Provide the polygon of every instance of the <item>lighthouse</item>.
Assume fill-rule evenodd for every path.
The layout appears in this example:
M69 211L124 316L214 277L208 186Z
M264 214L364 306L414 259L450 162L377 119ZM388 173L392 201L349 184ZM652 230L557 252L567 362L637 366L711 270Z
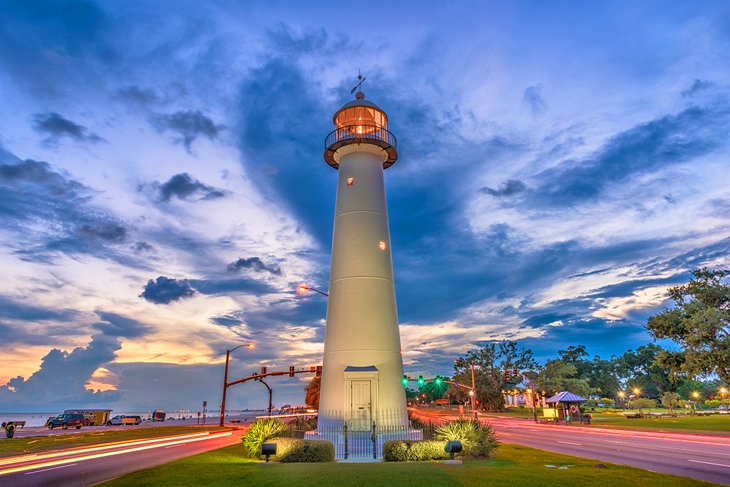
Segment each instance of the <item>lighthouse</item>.
M372 426L405 427L408 423L405 393L402 383L403 372L384 181L384 171L397 160L396 138L388 129L388 116L374 103L366 99L361 89L354 99L343 106L333 115L334 129L325 139L324 161L338 172L331 264L318 425L319 430L345 424L352 431L369 431Z

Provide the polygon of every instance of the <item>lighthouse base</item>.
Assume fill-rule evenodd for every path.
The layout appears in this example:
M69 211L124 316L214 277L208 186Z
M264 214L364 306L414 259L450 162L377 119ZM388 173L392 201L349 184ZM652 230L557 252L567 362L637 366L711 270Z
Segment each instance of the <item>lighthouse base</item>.
M375 427L370 431L351 431L344 425L339 428L328 428L305 432L304 439L310 440L323 440L331 442L335 448L335 456L336 460L368 461L379 460L383 458L383 445L386 441L395 440L403 440L414 441L423 439L423 431L418 429L394 427Z

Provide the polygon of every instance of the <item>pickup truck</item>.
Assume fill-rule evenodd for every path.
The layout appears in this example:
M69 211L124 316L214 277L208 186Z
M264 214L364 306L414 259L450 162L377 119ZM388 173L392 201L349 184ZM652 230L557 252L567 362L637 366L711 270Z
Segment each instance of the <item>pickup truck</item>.
M71 413L64 413L48 420L47 425L49 429L53 429L59 427L66 429L69 427L74 427L78 429L87 424L87 422L83 414Z
M110 426L111 425L139 425L141 422L141 417L134 415L116 415L107 421L106 425Z

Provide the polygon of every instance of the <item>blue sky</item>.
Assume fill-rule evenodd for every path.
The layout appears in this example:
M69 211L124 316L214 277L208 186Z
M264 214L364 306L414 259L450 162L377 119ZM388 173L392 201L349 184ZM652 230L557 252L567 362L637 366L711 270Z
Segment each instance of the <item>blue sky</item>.
M335 109L347 102L359 68L366 74L365 93L388 113L401 157L385 174L405 369L411 374L449 374L453 357L486 340L517 339L543 359L570 345L586 344L590 353L608 357L649 341L642 324L666 304L666 288L687 280L690 268L729 266L730 173L728 163L730 124L730 5L722 2L531 2L370 2L366 3L39 1L0 1L0 377L0 411L22 411L108 405L117 409L196 408L204 400L217 405L225 349L253 340L258 348L235 351L231 373L243 376L259 367L311 366L321 361L326 302L318 294L302 297L293 292L299 282L327 288L336 176L321 158ZM261 407L266 402L263 388L246 384L231 394L231 407ZM281 378L274 386L275 403L302 403L302 381Z

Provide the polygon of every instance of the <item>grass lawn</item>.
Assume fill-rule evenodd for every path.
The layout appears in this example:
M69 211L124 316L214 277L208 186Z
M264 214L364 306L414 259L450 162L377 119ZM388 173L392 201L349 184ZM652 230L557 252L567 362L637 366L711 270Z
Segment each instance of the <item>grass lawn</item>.
M217 426L175 426L173 427L155 427L80 433L76 434L66 434L7 439L0 441L0 457L4 457L21 454L34 453L79 446L99 444L109 442L140 439L153 437L178 435L222 429Z
M479 461L467 461L462 465L446 465L434 462L404 463L387 463L267 464L244 458L242 445L238 444L176 461L161 466L136 472L103 484L108 487L135 486L194 486L209 485L218 487L250 485L261 486L345 486L350 487L403 486L518 485L522 487L531 487L604 485L657 486L668 487L717 485L676 476L655 473L630 467L603 463L607 468L595 468L600 462L543 451L515 445L502 445L494 459ZM560 466L571 465L567 469L547 468L546 464Z
M605 428L643 430L688 433L696 433L723 436L730 436L730 415L691 416L644 418L626 418L620 415L603 413L593 413L591 426Z

